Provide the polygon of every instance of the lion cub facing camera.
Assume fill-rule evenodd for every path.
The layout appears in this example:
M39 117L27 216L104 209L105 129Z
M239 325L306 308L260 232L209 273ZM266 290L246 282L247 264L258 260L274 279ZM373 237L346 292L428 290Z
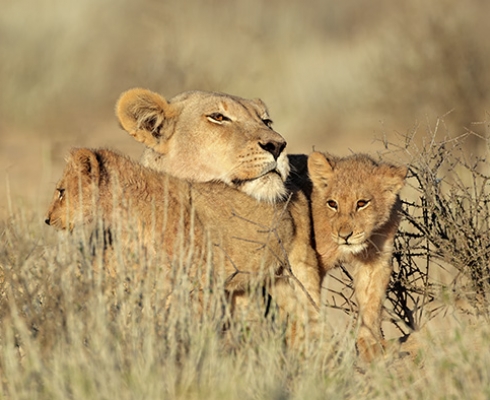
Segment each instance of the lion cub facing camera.
M367 155L359 154L341 158L314 152L308 158L308 170L312 183L311 208L317 255L324 273L344 262L354 268L354 290L359 309L359 329L357 343L359 353L362 358L369 360L381 350L383 342L381 327L382 306L392 270L392 255L394 240L400 221L400 206L399 193L404 186L407 168L403 166L396 166L385 163L377 163Z

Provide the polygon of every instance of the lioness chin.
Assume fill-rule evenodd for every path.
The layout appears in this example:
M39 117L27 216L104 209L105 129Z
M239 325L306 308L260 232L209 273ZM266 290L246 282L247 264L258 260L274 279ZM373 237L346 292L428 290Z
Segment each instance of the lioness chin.
M290 201L273 204L259 203L251 197L222 183L190 183L142 166L126 157L108 150L77 149L70 152L63 175L58 183L46 217L46 223L56 228L70 230L77 226L89 225L100 218L105 231L110 231L112 240L118 240L126 246L144 246L148 254L165 253L169 259L182 256L179 252L185 251L187 273L205 286L210 275L230 293L244 293L252 286L264 285L282 310L297 321L298 337L304 337L307 321L312 332L316 329L320 291L319 271L315 253L309 242L310 225L308 216L302 212L307 207L305 198L299 193L293 195ZM130 236L135 229L137 233L137 240Z
M316 249L323 274L342 263L354 268L354 289L359 311L359 329L357 343L358 350L362 358L369 360L382 350L383 340L381 328L382 306L392 270L392 255L395 237L400 221L400 207L399 192L403 188L407 171L407 167L375 162L369 155L357 154L342 158L315 152L308 157L308 169L312 184L311 201L311 209Z
M197 91L184 92L168 100L158 94L145 89L134 88L125 92L120 96L116 106L116 114L122 127L138 141L147 145L140 162L144 165L182 179L199 182L220 181L245 193L259 200L268 202L283 201L286 197L285 181L289 172L289 164L285 152L286 142L283 137L272 129L272 123L265 105L260 99L251 100L220 93Z

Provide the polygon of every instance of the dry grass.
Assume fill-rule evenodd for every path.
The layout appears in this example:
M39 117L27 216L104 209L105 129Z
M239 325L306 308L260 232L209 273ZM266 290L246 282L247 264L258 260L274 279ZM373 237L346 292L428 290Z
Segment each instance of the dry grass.
M173 286L173 295L179 299L167 311L164 306L169 289L162 282L163 272L153 269L137 281L132 268L126 268L116 280L93 270L90 255L84 252L83 240L64 236L56 237L52 231L35 228L30 216L19 213L12 223L2 230L0 260L2 271L0 314L0 367L3 396L11 399L122 398L186 398L240 399L247 398L358 398L442 398L464 396L483 399L488 393L489 355L483 350L490 333L487 324L472 326L449 321L451 328L444 331L427 328L412 339L413 358L390 355L370 366L359 365L355 355L353 333L338 330L333 338L309 345L309 352L298 354L284 347L284 327L271 319L256 320L252 324L245 319L232 322L229 338L221 333L223 319L218 311L198 318L184 283Z

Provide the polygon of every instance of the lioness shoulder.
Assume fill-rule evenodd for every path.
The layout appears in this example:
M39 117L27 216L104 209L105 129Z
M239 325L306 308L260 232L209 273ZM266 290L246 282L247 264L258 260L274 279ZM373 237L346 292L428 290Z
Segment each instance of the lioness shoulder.
M182 179L200 182L219 181L236 188L261 201L275 202L286 197L285 181L289 172L289 164L285 152L286 142L283 137L272 129L272 122L265 104L260 100L251 100L220 93L197 91L184 92L168 100L158 94L145 89L136 88L123 92L116 105L116 114L122 127L138 141L147 145L140 162L144 165Z

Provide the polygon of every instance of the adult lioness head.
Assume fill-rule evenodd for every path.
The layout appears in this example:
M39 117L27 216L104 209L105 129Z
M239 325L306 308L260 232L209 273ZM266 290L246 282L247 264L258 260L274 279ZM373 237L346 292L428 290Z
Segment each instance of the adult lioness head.
M143 165L162 171L182 179L201 182L221 181L246 193L259 200L273 202L285 197L286 191L284 183L289 172L289 164L284 149L287 143L278 133L273 130L266 106L261 100L249 100L225 94L199 91L184 92L167 101L160 95L144 89L131 89L121 95L116 106L116 113L122 127L138 141L144 143L147 147L141 159Z

